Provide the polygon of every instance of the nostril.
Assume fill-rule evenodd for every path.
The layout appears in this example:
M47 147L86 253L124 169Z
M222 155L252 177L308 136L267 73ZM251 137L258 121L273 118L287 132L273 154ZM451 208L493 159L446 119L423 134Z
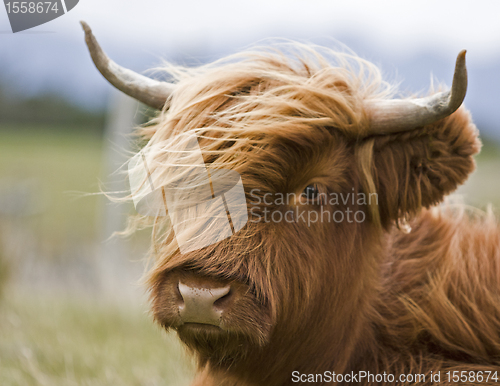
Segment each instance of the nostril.
M182 305L184 302L184 300L179 288L179 283L178 283L174 290L175 292L175 296L178 305Z
M233 296L233 292L230 287L229 290L225 295L224 295L218 299L213 303L214 307L219 308L219 309L224 308Z

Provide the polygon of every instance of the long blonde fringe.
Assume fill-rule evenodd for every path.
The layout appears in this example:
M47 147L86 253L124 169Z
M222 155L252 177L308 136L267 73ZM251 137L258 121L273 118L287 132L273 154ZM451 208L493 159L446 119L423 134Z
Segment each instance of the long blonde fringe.
M205 161L212 163L211 167L231 169L239 171L251 168L252 155L267 151L270 138L282 136L287 137L306 133L317 128L334 128L353 140L364 137L368 123L362 107L363 100L391 98L395 91L393 86L383 80L379 69L373 64L349 52L338 52L332 49L293 42L285 42L272 46L256 47L196 68L177 66L167 62L161 71L171 76L176 86L168 107L138 131L144 143L153 144L167 140L181 133L196 130ZM172 239L167 218L149 219L136 215L124 233L129 234L148 224L154 227L151 252L155 255L159 253L159 246ZM372 170L373 141L366 140L357 148L356 155L365 193L376 193ZM380 225L380 217L376 204L369 208L373 223ZM132 200L130 195L123 200Z

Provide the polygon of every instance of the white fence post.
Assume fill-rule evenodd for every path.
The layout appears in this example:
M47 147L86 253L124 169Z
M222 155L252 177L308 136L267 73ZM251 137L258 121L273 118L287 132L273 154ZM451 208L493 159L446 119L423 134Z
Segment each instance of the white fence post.
M126 300L132 298L137 298L138 293L136 283L142 272L137 263L133 264L131 260L139 260L131 255L127 240L117 237L110 238L114 232L125 230L127 213L130 209L127 205L111 202L107 197L103 197L98 218L100 223L98 225L100 245L97 262L98 275L102 294L108 298ZM141 115L139 111L139 103L133 99L118 91L114 91L112 95L105 129L103 153L103 165L102 172L104 184L103 189L107 192L117 192L120 197L126 196L129 189L127 176L122 172L127 169L123 167L129 156L130 148L131 134L139 121Z

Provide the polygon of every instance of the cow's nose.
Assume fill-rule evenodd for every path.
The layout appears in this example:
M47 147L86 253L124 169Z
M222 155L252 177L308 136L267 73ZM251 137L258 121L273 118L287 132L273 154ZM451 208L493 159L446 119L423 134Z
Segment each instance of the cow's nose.
M209 324L219 326L223 310L223 305L222 298L230 297L230 285L217 288L208 288L185 285L179 281L178 288L183 301L179 306L180 317L184 323L194 323Z

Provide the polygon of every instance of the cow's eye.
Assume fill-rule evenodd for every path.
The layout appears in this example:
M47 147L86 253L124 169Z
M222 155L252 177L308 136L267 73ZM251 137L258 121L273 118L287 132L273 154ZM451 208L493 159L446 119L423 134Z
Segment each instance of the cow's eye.
M302 192L300 196L300 203L306 205L326 205L326 189L323 185L319 184L312 184L306 186Z
M302 195L305 200L310 201L314 201L318 199L319 197L319 190L317 185L316 184L313 184L309 185L303 190Z
M320 184L310 184L304 188L301 194L300 200L301 204L316 205L324 205L326 202L326 190L324 186Z

